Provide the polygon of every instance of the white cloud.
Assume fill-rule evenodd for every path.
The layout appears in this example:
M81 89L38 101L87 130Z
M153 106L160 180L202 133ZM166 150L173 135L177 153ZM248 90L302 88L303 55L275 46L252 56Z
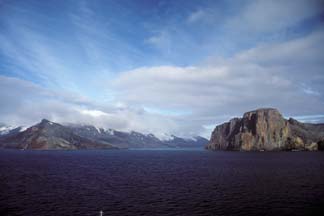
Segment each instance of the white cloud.
M162 51L163 51L166 53L170 53L171 49L171 38L170 34L168 30L160 30L162 31L155 32L153 36L149 37L146 41L148 43Z
M164 109L172 109L184 111L191 110L193 115L187 116L194 124L207 125L220 120L228 120L222 117L225 113L229 115L240 115L245 111L261 107L277 107L287 115L324 113L323 98L318 95L310 94L301 89L301 85L320 94L324 91L324 87L319 84L324 82L324 75L322 70L324 62L322 44L324 44L324 31L317 31L305 37L285 42L262 45L249 50L243 51L231 58L211 60L205 65L186 67L167 66L138 68L121 74L111 83L119 93L118 99L133 105L142 105Z
M189 23L193 23L198 21L204 19L207 15L206 11L199 9L201 10L197 10L190 14L187 20Z
M307 88L303 88L303 90L306 94L320 96L320 93L311 89L310 87L305 87Z
M287 65L296 63L305 65L309 66L312 64L319 64L324 62L324 57L322 49L322 45L324 36L324 31L320 30L304 37L288 41L281 43L263 44L259 46L237 54L235 57L236 58L241 61L254 61L259 64Z
M111 128L124 131L137 131L145 133L152 133L162 138L166 134L172 134L184 136L193 136L204 131L203 127L198 125L193 126L188 123L188 119L175 116L175 117L154 113L150 113L140 108L134 108L130 107L125 104L118 103L109 105L104 105L93 102L88 99L69 92L59 92L47 89L27 81L4 76L0 76L0 98L1 102L0 111L0 121L9 125L16 126L22 125L29 126L38 122L42 119L46 118L52 121L62 123L72 123L91 124L100 127L107 128ZM186 124L182 123L186 120Z
M235 30L235 31L247 33L248 32L255 34L256 33L267 33L282 30L288 27L292 27L301 21L310 18L323 12L323 7L324 3L320 0L283 0L279 1L259 0L255 0L245 6L237 16L235 16L228 20L227 24Z
M80 109L79 112L83 114L88 115L92 117L100 117L107 116L108 114L103 112L99 110L94 110L84 109Z

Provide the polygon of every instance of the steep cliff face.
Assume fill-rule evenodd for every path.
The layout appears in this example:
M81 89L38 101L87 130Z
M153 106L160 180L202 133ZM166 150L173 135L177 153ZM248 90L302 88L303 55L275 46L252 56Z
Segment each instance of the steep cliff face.
M320 144L320 142L324 140L324 124L307 124L301 123L293 119L286 120L276 109L269 108L265 109L260 109L248 112L243 115L243 118L235 118L230 120L230 121L216 127L212 133L210 141L206 149L219 150L236 150L251 151L264 150L268 151L279 150L317 150Z

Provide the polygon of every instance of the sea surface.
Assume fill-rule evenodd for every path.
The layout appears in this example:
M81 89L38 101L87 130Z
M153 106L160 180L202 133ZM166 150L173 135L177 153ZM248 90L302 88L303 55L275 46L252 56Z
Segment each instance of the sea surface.
M216 152L194 149L155 150L145 149L141 150L62 151L34 151L0 150L0 215L45 216L49 215L72 216L81 215L98 216L101 210L104 216L119 215L245 215L324 215L324 152Z

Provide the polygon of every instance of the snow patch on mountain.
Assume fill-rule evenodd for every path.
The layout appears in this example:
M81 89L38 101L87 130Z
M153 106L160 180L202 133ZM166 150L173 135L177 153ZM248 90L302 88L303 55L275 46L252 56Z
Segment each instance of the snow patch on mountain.
M108 133L110 135L114 135L114 130L112 129L104 129L104 132Z
M21 132L25 131L28 127L24 126L21 126L19 132Z
M3 125L3 126L0 127L0 135L4 135L8 134L11 130L16 129L14 127L8 126Z
M95 126L94 125L95 129L99 132L97 133L101 133L100 128L99 128Z
M157 137L162 141L169 141L174 140L175 136L170 134L164 133L162 134L161 134L158 136Z

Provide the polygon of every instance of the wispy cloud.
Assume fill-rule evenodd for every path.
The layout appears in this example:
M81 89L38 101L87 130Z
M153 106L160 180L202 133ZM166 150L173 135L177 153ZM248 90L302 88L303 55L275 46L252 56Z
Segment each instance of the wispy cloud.
M199 21L199 20L203 20L207 15L206 11L205 11L201 9L196 11L195 11L189 15L188 19L186 20L190 23L193 23Z
M293 116L293 118L298 120L299 121L307 123L322 123L324 120L324 115L307 115L305 116Z
M167 53L168 54L170 54L171 50L171 46L172 46L171 42L171 38L170 34L168 30L162 30L155 33L155 34L147 39L146 38L146 42L163 51Z
M318 15L323 12L323 1L319 0L299 0L293 1L289 0L277 1L258 0L254 1L251 1L251 3L246 5L242 9L238 15L233 17L228 20L227 24L236 31L240 31L242 33L250 33L254 34L259 33L271 33L277 31L283 30L286 28L292 27L302 21L313 17Z

